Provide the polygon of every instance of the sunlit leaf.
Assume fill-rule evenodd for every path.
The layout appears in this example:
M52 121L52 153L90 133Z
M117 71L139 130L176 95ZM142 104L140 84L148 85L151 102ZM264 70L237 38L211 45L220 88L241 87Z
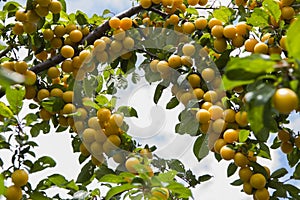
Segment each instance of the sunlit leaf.
M281 16L281 10L279 6L278 2L277 2L274 0L264 0L263 3L263 8L268 11L271 15L276 21L277 23L280 18Z
M109 200L116 195L132 189L137 187L137 186L129 184L123 184L125 185L117 186L116 186L112 188L108 191L106 195L105 200Z
M269 17L268 13L264 10L260 8L254 8L254 9L253 13L252 13L250 18L247 19L247 23L248 23L254 26L259 27L264 27L269 25Z
M13 117L13 113L10 108L6 106L3 102L0 102L0 116L2 116L6 118L11 118Z
M9 103L10 107L14 114L18 114L21 110L23 105L23 101L25 94L25 88L23 87L8 87L6 90L6 97Z
M233 14L233 10L230 8L223 6L219 8L214 10L213 15L215 18L220 20L226 23L229 22L230 18Z
M293 57L296 59L300 60L300 47L299 49L300 43L299 37L300 27L300 20L297 20L293 23L292 23L287 32L287 44L286 42L288 53L289 51L289 56Z
M167 188L173 193L178 194L178 198L188 198L192 196L192 193L190 189L179 183L174 182L174 183L168 185Z

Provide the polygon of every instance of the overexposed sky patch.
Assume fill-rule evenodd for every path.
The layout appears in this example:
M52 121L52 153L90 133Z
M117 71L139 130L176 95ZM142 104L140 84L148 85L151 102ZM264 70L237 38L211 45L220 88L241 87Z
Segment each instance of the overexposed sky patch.
M78 10L85 12L90 16L94 14L102 15L103 10L108 9L113 13L117 14L118 13L123 11L131 7L132 3L132 1L128 0L89 0L90 1L82 0L74 0L70 1L66 1L67 3L67 12L74 12Z

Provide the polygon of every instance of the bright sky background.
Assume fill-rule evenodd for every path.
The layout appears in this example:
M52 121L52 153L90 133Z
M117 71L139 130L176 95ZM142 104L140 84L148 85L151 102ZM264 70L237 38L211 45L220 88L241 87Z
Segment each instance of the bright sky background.
M208 173L214 176L210 181L202 184L193 191L194 196L196 200L213 200L222 198L224 200L249 200L253 198L240 192L241 187L234 187L229 184L238 178L235 176L228 178L226 176L226 172L229 162L223 161L219 163L215 160L212 153L200 163L198 163L193 155L191 147L184 152L180 157L183 162L187 164L186 168L191 168L199 176ZM56 133L52 134L44 135L39 136L38 142L40 146L37 149L37 156L43 156L45 155L53 157L57 162L57 166L54 168L30 175L30 179L34 181L38 180L54 173L59 173L66 176L67 179L75 179L80 170L80 167L78 163L78 154L73 154L72 152L70 136L68 133ZM128 0L67 0L67 6L68 12L74 12L78 9L86 13L90 16L95 13L100 14L102 13L104 9L109 9L114 13L118 13L132 6L132 2ZM278 154L273 152L273 161L271 162L259 160L258 162L267 164L271 169L273 171L278 168L281 162ZM137 97L135 100L136 106L150 108L149 105L153 105L152 98L143 98ZM187 136L172 135L173 139L179 138L182 141L186 142L187 145L192 145L192 140ZM146 95L151 90L153 95L153 87L140 90L141 93ZM172 149L165 145L163 151L169 151L171 152L177 150L172 144ZM294 127L299 126L300 122L299 118L295 120ZM53 194L61 192L56 188L52 190ZM167 116L172 116L177 118L177 115L166 113ZM5 158L6 154L0 154L1 156ZM20 0L17 2L24 2L24 0ZM4 3L0 3L1 6ZM160 112L158 108L157 112Z

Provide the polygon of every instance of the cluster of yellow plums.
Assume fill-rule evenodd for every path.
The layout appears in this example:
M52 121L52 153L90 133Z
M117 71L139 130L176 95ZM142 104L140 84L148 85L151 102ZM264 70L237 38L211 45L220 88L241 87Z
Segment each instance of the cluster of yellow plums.
M97 116L88 118L87 127L84 127L83 121L76 121L75 124L76 130L81 129L79 133L81 136L83 142L80 147L80 151L84 156L88 156L92 153L92 162L96 165L102 164L105 160L104 153L108 156L113 158L116 163L121 163L125 161L125 155L118 150L122 142L121 138L121 134L125 134L120 127L122 126L123 122L123 115L115 113L113 115L110 110L106 108L100 108L97 112Z
M292 136L287 130L281 129L278 133L277 137L281 142L281 151L286 154L288 154L292 152L294 148L295 147L299 149L300 149L300 136Z
M180 88L177 84L173 85L172 90L173 95L182 103L186 106L193 99L197 99L201 104L199 110L195 113L195 117L200 124L200 129L203 134L209 134L209 143L212 147L211 150L219 154L225 160L234 160L234 162L240 169L240 177L243 182L244 192L247 194L253 194L255 200L267 200L270 196L268 191L265 187L267 182L268 177L264 177L264 175L255 172L249 167L250 161L256 162L256 157L254 152L250 150L244 152L243 148L235 148L235 144L239 143L239 135L240 129L246 128L249 124L246 111L238 111L231 108L225 108L221 101L224 96L223 92L219 90L221 82L213 68L208 67L197 73L192 73L187 76L187 80L191 88ZM185 44L182 48L183 55L171 55L168 60L161 60L155 59L151 61L149 66L152 72L159 72L163 79L168 79L172 74L172 69L176 69L182 66L192 67L193 63L193 56L197 55L195 46L191 44ZM299 107L298 97L294 91L288 88L278 88L272 99L272 103L275 109L281 114L289 114ZM289 133L283 137L280 130L279 138L282 142L281 149L286 153L291 153L293 149L293 145ZM204 89L203 82L211 86L214 89ZM294 144L299 146L299 137L295 137ZM270 173L269 169L265 166L266 172ZM289 105L284 103L288 99ZM237 88L234 90L239 93L239 89Z
M279 0L277 1L276 1L281 10L281 20L290 20L294 19L295 15L297 12L298 11L294 9L292 5L295 1L296 0ZM252 10L257 7L261 6L261 3L263 3L256 0L235 0L234 3L238 6L246 6L250 9ZM277 23L274 19L271 19L272 26L273 25L278 25L278 21Z
M26 185L28 181L28 174L25 170L21 169L17 169L19 170L15 170L12 174L11 177L13 185L9 186L6 190L5 192L5 196L7 200L21 200L22 198L22 187Z
M140 3L142 7L146 9L150 8L153 4L156 5L161 3L163 5L165 13L171 14L177 11L178 10L180 10L184 12L186 10L186 6L183 1L184 0L141 0ZM187 3L191 6L195 6L197 5L204 6L207 4L208 0L188 0Z
M143 163L141 158L133 156L128 158L118 150L122 144L122 133L123 115L111 111L107 108L101 108L97 110L97 116L90 116L91 107L83 105L89 98L83 98L82 107L77 107L73 104L74 92L69 90L68 79L71 75L78 80L83 80L86 72L91 72L96 68L96 63L90 63L93 57L100 63L105 63L113 59L115 54L119 54L124 59L128 59L133 55L129 51L134 49L135 43L134 39L126 35L126 31L130 29L135 23L132 19L127 17L120 19L113 16L109 21L112 34L111 38L104 36L98 39L84 50L76 53L75 47L91 31L86 27L78 27L74 24L58 25L43 30L42 35L49 45L50 49L41 51L35 55L40 61L44 61L59 52L65 59L59 66L54 66L48 69L46 77L52 79L52 85L45 88L38 88L34 85L36 81L36 74L28 69L27 63L23 61L1 63L3 67L24 75L25 77L26 98L41 102L47 98L52 97L62 98L64 105L60 111L51 112L42 107L38 114L42 120L50 120L53 116L57 117L60 126L70 127L82 137L82 143L80 147L81 154L85 156L92 154L91 161L96 165L101 165L105 160L105 155L112 158L117 163L123 163L129 172L137 173L134 166ZM194 114L200 125L200 129L203 134L209 133L209 138L213 151L221 155L224 160L233 160L239 168L239 175L243 183L243 191L248 194L253 194L255 200L269 200L269 193L266 186L270 173L269 169L265 167L268 176L255 172L249 165L250 161L257 161L253 151L245 152L239 149L232 148L238 141L240 128L248 127L247 112L235 110L231 108L225 108L221 101L225 94L217 89L221 84L221 80L213 68L205 68L200 72L188 74L187 80L191 87L189 90L183 89L176 85L172 86L172 92L180 102L186 106L190 100L195 99L201 101L201 106ZM235 25L225 25L222 21L215 18L208 20L203 17L181 23L179 15L173 14L178 10L185 12L186 6L182 0L141 0L140 3L143 8L148 9L154 4L162 4L165 12L169 15L164 24L165 27L174 26L174 30L187 34L193 34L196 30L207 31L213 36L213 48L218 53L224 53L230 44L238 49L244 45L246 51L253 53L272 54L281 54L282 50L286 50L286 35L276 39L271 33L264 34L259 38L248 38L251 27L244 22L240 22ZM24 33L33 34L37 29L37 24L41 17L47 16L49 11L55 14L59 13L63 7L58 0L37 0L33 10L24 11L18 10L15 15L17 21L12 31L18 36ZM182 55L173 54L166 60L151 60L150 67L152 72L159 73L163 79L170 78L170 69L176 69L182 66L192 67L197 50L193 44L185 44L181 49ZM295 92L288 88L279 88L274 95L273 102L274 107L280 114L288 114L298 109L298 97ZM7 199L21 199L22 193L21 187L27 183L29 175L23 170L16 170L12 176L13 185L8 188L6 194ZM282 141L281 148L284 153L291 153L294 147L300 148L300 137L292 137L286 130L279 130L278 139ZM291 6L295 0L282 0L278 2L282 12L281 19L292 23L297 12ZM155 188L151 190L152 199L169 199L169 191L165 188ZM188 5L193 6L199 5L203 6L207 4L207 0L187 0ZM143 149L139 153L151 159L152 155L147 149ZM153 176L153 171L150 166L145 166L149 176ZM247 5L247 1L242 1L235 0L236 5ZM203 83L212 85L212 89L203 89ZM278 22L272 21L273 26L278 26ZM204 47L203 50L209 53L208 47ZM288 105L283 102L290 102Z
M26 33L31 34L37 31L37 25L41 18L47 16L50 12L54 14L57 14L61 12L62 8L62 6L60 2L56 0L36 0L35 2L34 0L34 5L32 10L22 11L24 10L18 10L15 14L16 20L18 21L13 28L13 32L17 35L21 35L25 32Z

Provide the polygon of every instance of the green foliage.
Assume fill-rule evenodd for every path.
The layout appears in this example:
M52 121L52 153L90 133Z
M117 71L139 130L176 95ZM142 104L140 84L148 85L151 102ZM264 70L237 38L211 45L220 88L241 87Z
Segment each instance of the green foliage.
M276 1L272 0L267 0L263 1L263 5L262 3L264 9L269 12L270 16L272 16L276 21L277 23L281 16L281 11L279 5Z
M215 18L220 20L225 23L228 23L231 19L234 12L233 9L223 6L219 7L221 8L216 9L213 11L213 15Z
M125 117L137 117L138 119L138 115L137 112L133 107L127 106L120 106L117 111L118 112L122 113Z
M140 7L135 7L118 16L134 18L133 28L147 27L139 30L132 29L127 35L134 39L134 49L130 58L121 57L112 59L114 54L119 55L131 50L125 48L118 52L108 52L112 49L108 38L102 53L107 52L108 61L101 63L95 54L89 63L85 63L83 67L91 67L95 63L95 70L81 80L75 76L77 69L70 73L62 71L60 48L53 48L51 41L44 39L43 32L47 29L52 29L58 25L67 26L74 23L77 29L87 31L83 40L76 43L69 42L75 51L75 57L83 50L89 50L94 53L92 43L103 36L115 40L114 29L110 29L107 21L113 12L107 9L100 15L95 14L90 17L81 10L68 14L66 0L60 0L63 10L57 14L50 13L45 17L37 17L32 25L37 27L33 32L16 34L15 25L23 24L23 31L26 23L14 19L16 11L24 9L18 2L8 1L0 12L0 38L3 43L0 47L1 62L0 77L0 94L3 98L0 102L0 149L8 149L12 154L8 168L5 159L0 159L0 165L3 169L0 179L0 195L5 194L6 182L14 169L25 168L29 173L44 172L56 166L56 161L47 155L37 158L34 149L38 144L34 141L42 134L70 131L74 153L82 151L82 137L80 127L72 124L81 117L79 112L63 115L62 110L66 103L64 98L51 96L39 101L34 97L35 103L31 100L25 100L28 96L29 86L24 84L24 76L4 69L4 62L7 68L14 70L21 57L18 53L24 50L24 59L30 70L37 72L37 81L31 88L35 93L42 88L60 88L63 92L72 90L77 93L72 101L74 105L87 110L87 120L76 122L84 129L90 126L88 119L96 114L97 110L104 107L109 109L113 113L120 113L126 117L139 117L140 112L129 106L124 105L117 107L117 91L128 89L131 83L138 85L143 78L150 84L156 85L153 101L157 105L170 85L179 85L181 92L192 92L192 88L184 86L188 74L197 73L202 80L199 86L206 93L210 87L216 91L219 99L213 103L221 106L224 110L231 108L235 113L246 110L249 122L246 126L233 122L226 122L226 126L239 130L238 141L228 145L237 152L250 156L272 159L270 150L279 149L283 142L276 138L269 144L270 134L281 129L289 130L290 136L289 142L293 145L292 150L286 157L289 165L294 171L290 173L288 169L282 168L272 172L269 178L266 169L257 162L251 161L249 165L254 173L262 173L267 179L267 188L274 189L271 199L285 198L290 199L298 199L300 190L291 183L300 179L300 151L296 146L295 138L300 134L286 128L290 116L280 114L274 109L273 96L277 88L284 87L290 88L299 95L299 73L300 53L299 32L300 22L288 19L283 20L283 10L275 0L258 1L254 9L250 8L255 2L249 0L246 6L232 7L233 3L228 6L213 7L205 11L208 15L207 19L216 18L222 21L224 26L234 25L239 21L246 21L249 26L241 39L255 38L261 40L268 33L272 37L263 42L268 46L268 54L272 54L272 48L284 53L278 55L268 55L254 54L244 56L243 48L236 48L233 39L226 38L227 49L222 53L215 52L214 42L216 38L211 34L212 30L207 27L195 31L190 35L197 52L201 49L200 44L208 51L207 59L198 54L192 56L193 66L181 66L175 69L166 77L149 67L149 63L155 59L168 61L170 55L184 56L182 47L191 40L173 33L172 29L177 29L186 21L194 22L199 16L198 9L188 6L188 1L184 1L186 13L176 9L175 13L179 18L179 24L165 23L173 12L161 4L153 5L153 9L144 10ZM23 187L23 198L40 199L61 199L60 194L50 197L47 190L53 187L64 189L74 199L94 199L98 197L108 199L145 199L150 198L152 189L167 188L170 193L170 199L187 199L193 197L191 189L212 178L209 174L197 176L180 161L175 159L167 160L158 157L150 158L135 153L142 149L142 145L127 133L129 125L124 122L118 131L121 142L119 149L104 154L105 160L101 165L95 166L94 160L80 152L78 159L81 169L76 180L67 180L63 175L57 174L47 175L34 189L31 182ZM208 133L204 133L195 115L204 102L204 98L196 99L192 97L190 101L180 105L185 107L179 114L174 133L185 134L195 138L193 153L199 162L208 155L214 143L211 139L210 133L221 127L210 126ZM135 168L137 173L124 172L126 164L116 162L117 166L110 168L113 156L120 152L125 160L131 156L136 156L140 162ZM211 81L205 81L201 72L208 67L212 68L216 74L222 76L224 87L218 84L218 77ZM45 72L50 65L60 69L59 80L52 80ZM180 99L174 94L166 105L166 109L173 109L180 104ZM226 176L230 177L237 173L239 167L233 162L229 163ZM100 188L89 188L94 178L100 182L99 187L107 187L108 193L100 194ZM36 9L37 1L27 0L25 9L27 13ZM42 107L52 115L50 120L42 120L38 113ZM40 60L36 54L46 51L48 60ZM69 38L67 33L62 36L55 36L65 43ZM232 181L231 185L238 186L242 185L242 179ZM286 50L280 38L287 36ZM215 157L219 162L223 158L215 151ZM298 13L298 0L292 6ZM156 147L143 147L155 153ZM82 102L82 97L89 97L89 100ZM166 27L171 30L162 30L157 27ZM218 94L223 88L227 93ZM108 122L101 122L104 129ZM216 120L210 120L212 126ZM149 19L151 23L143 23ZM101 70L97 69L100 62ZM131 154L123 153L121 149ZM289 175L289 179L283 180Z
M198 160L199 161L200 161L207 156L209 152L208 145L208 138L207 136L203 134L204 135L199 136L195 142L193 150L194 154Z
M264 10L260 8L255 8L253 12L252 14L251 12L251 17L247 19L247 23L248 23L256 27L258 27L262 28L268 26L269 22L268 23L269 17L268 13Z
M6 118L11 118L13 117L13 113L10 108L6 106L3 102L0 102L0 115Z
M41 171L47 168L55 167L56 166L56 162L50 157L46 156L42 156L44 157L41 157L37 160L34 162L32 166L28 166L30 167L30 172L32 173Z
M10 107L12 111L14 114L18 114L20 112L23 105L23 99L25 95L25 91L24 87L8 87L6 90L6 97L10 105Z
M291 57L292 57L299 60L300 58L300 52L299 48L297 48L299 45L299 41L297 37L300 29L299 30L300 25L300 21L298 20L290 26L287 33L287 45L288 51Z

